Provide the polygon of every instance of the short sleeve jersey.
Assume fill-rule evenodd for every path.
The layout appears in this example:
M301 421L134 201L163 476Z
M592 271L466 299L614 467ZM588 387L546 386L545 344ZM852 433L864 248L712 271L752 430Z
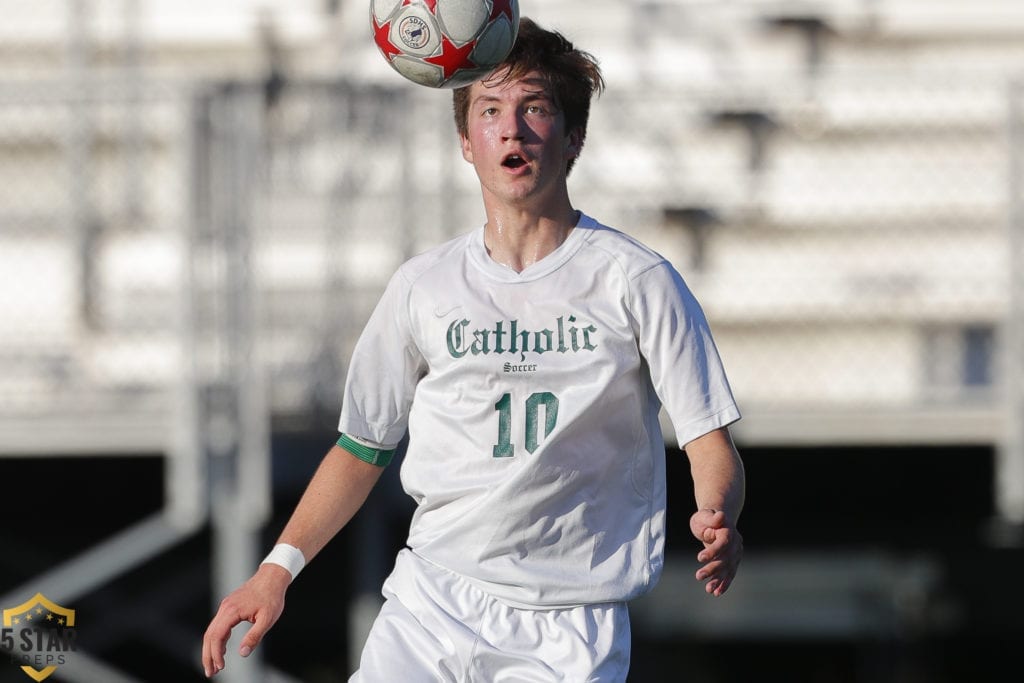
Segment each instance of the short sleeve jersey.
M424 558L460 574L490 594L514 606L540 609L631 599L652 588L662 569L665 527L665 444L658 417L663 404L681 445L740 417L703 311L677 271L665 259L633 238L584 216L558 249L519 273L493 262L486 252L481 228L409 260L395 273L355 347L348 372L339 427L343 433L390 445L410 436L401 471L403 488L416 502L407 545Z

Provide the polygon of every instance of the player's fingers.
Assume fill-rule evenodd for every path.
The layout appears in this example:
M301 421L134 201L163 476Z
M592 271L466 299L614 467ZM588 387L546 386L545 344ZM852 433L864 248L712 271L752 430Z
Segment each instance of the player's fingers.
M224 654L226 651L226 646L227 636L208 632L204 639L203 659L204 671L207 677L211 677L224 667Z
M702 539L706 547L698 553L698 561L703 562L707 562L721 557L729 551L732 546L733 536L728 529L707 529L704 533Z
M698 560L704 564L697 570L696 576L699 580L703 580L712 576L719 576L735 573L738 568L740 557L733 549L725 549L725 551L716 555L705 555L707 551L703 552L698 556Z
M269 627L265 619L257 615L256 621L242 640L239 647L239 654L243 657L249 656L254 649L258 646Z
M220 609L210 624L204 636L203 659L204 671L209 678L225 667L224 656L226 652L227 642L230 637L232 629L242 620L237 611L227 599L221 605Z
M702 542L707 543L713 542L714 537L716 530L727 528L727 519L724 511L708 508L698 510L691 515L690 522L691 531L696 538Z
M738 570L741 559L741 554L731 550L726 556L706 563L697 570L695 578L700 581L706 581L705 590L717 596L724 594L731 584Z
M264 636L276 622L281 613L283 606L276 606L272 605L260 609L256 612L252 620L253 624L240 643L239 652L240 656L247 657L258 646Z
M692 514L690 518L690 528L693 535L700 541L703 536L704 530L710 526L714 516L714 511L707 509L699 509Z
M705 581L705 591L709 594L716 596L722 595L728 588L734 575L735 571L726 564L721 562L715 562L698 570L696 578L701 581Z
M212 674L211 669L212 662L209 654L210 650L210 644L206 635L204 634L201 659L204 675L209 678Z
M732 567L721 576L721 577L717 579L717 584L712 593L715 597L719 597L725 593L731 586L736 574L736 567Z
M202 655L202 660L204 672L207 677L213 676L223 665L218 666L215 652L224 646L218 644L217 638L208 631L204 636Z
M208 677L212 676L217 670L213 653L216 647L216 643L218 639L214 632L215 625L212 621L204 635L203 641L202 660L205 675Z
M715 576L720 570L723 564L722 561L712 561L705 564L698 569L695 576L698 581L704 581Z
M731 585L732 581L732 577L731 575L722 579L716 587L713 593L714 597L719 597L725 593Z

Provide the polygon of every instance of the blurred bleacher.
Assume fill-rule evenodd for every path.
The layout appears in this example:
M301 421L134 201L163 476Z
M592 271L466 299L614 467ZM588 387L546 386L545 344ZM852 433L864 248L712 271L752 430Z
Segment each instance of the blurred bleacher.
M274 517L271 435L327 432L332 427L348 352L388 276L404 258L483 221L474 174L457 153L448 94L406 84L383 62L368 36L366 3L343 0L43 0L0 0L0 391L0 464L43 458L145 457L165 460L165 525L133 555L136 562L208 527L248 535L234 561L220 564L215 594L247 572ZM941 448L987 453L996 541L1013 545L1024 522L1024 209L1024 5L1018 0L520 0L521 11L596 54L604 67L609 89L595 105L585 153L569 181L576 206L655 245L679 267L707 311L745 417L734 432L742 449ZM796 638L831 624L846 634L887 632L915 619L947 575L941 556L902 557L873 548L836 562L813 551L750 557L746 591L722 614L694 602L687 609L716 624L703 631L753 638L780 631ZM687 628L648 602L638 604L639 633ZM77 590L84 595L119 571L112 565ZM769 617L804 598L787 622Z
M611 87L595 111L587 158L572 181L577 203L607 221L637 232L679 263L714 319L749 419L740 429L752 440L862 440L866 430L888 440L896 417L903 440L931 441L940 428L950 441L988 442L1003 428L996 337L1010 305L1010 85L1023 58L1024 11L1014 2L845 1L827 2L590 2L547 2L523 9L600 53ZM182 276L190 260L184 227L194 225L199 178L189 168L204 85L224 81L263 90L249 100L254 150L250 207L255 259L273 323L304 308L316 319L325 311L314 304L342 281L372 290L399 259L445 236L434 227L401 230L402 213L378 214L392 193L413 193L419 211L452 233L478 222L472 177L451 152L444 93L420 92L396 81L365 37L364 8L347 3L258 4L237 0L200 22L201 3L42 3L5 27L3 72L5 275L3 354L10 367L4 386L9 449L52 450L33 427L17 430L18 413L70 420L79 404L98 410L106 400L164 414L160 395L181 376ZM324 369L308 360L327 354L342 363L347 342L320 323L299 326L270 361L296 376L282 393L282 412L303 413ZM407 100L418 121L382 124L376 98ZM400 233L387 240L336 213L361 202L374 213L362 219ZM327 263L340 237L360 272ZM110 431L74 428L83 450L97 437L110 449ZM395 137L411 124L406 148Z

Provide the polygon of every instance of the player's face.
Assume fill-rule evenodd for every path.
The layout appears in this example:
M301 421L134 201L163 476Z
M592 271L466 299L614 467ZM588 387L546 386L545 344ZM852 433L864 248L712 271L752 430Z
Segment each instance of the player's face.
M480 81L471 86L468 110L467 135L460 138L464 158L474 165L485 195L501 201L517 204L558 199L565 196L566 168L568 160L578 155L579 147L575 133L566 134L564 115L556 106L541 77L534 71L519 79L504 83L493 80Z

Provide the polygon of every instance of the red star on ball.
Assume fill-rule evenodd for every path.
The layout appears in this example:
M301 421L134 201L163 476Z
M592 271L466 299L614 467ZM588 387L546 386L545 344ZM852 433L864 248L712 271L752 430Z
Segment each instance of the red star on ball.
M436 8L437 0L422 0L423 4L425 4L430 12L436 15ZM408 6L415 3L418 0L404 0L402 6Z
M442 35L442 54L433 57L425 58L423 61L442 67L445 81L450 78L461 68L467 67L472 68L477 65L468 58L476 43L471 41L460 47L455 45L447 36Z
M373 28L375 41L378 46L386 58L390 61L401 52L389 39L390 22L386 22L382 25L378 25L375 18L373 18Z
M514 21L514 14L512 5L514 0L493 0L493 6L489 20L493 20L502 15L506 15L510 23Z

